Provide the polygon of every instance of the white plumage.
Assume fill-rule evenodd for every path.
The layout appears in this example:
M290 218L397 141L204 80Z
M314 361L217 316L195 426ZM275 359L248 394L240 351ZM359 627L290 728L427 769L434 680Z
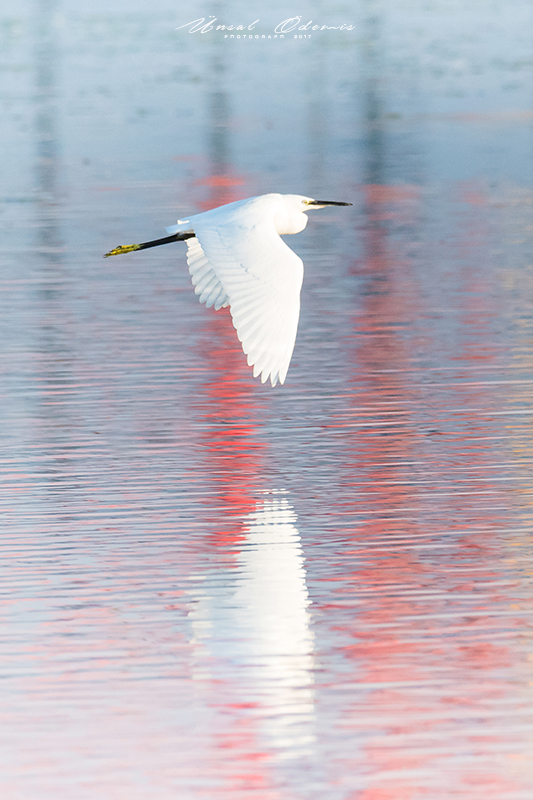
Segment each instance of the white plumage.
M306 211L326 204L304 196L269 194L225 205L191 217L167 229L168 233L194 231L195 237L187 240L187 260L195 291L201 302L216 309L229 305L234 326L255 378L260 375L263 383L270 377L271 384L284 383L295 344L300 308L300 294L303 278L303 262L285 243L279 235L300 232L307 224Z
M315 200L301 195L267 194L227 204L190 217L167 228L167 232L187 241L187 259L193 285L200 301L216 310L229 305L234 326L255 378L260 375L263 383L270 377L271 384L284 383L295 344L300 308L300 294L303 278L303 262L285 243L279 235L299 233L307 224L306 211L328 205L352 205L348 203ZM105 255L114 255L170 242L175 239L171 236L164 239L118 248Z

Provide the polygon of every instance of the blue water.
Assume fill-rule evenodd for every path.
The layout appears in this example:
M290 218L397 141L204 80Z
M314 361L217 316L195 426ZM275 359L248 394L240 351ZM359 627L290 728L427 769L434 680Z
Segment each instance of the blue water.
M11 800L214 800L529 800L533 784L532 625L533 377L531 10L530 3L403 3L303 4L301 19L356 29L315 33L307 40L266 38L293 10L276 1L251 12L246 4L94 3L86 10L71 2L8 3L0 16L2 86L0 125L6 154L0 193L1 545L1 794ZM286 240L305 261L301 322L287 383L274 389L252 379L227 312L204 309L192 291L182 244L103 260L113 246L157 238L180 216L271 190L353 202L353 207L312 211L306 231ZM209 15L233 25L256 23L261 39L232 39L174 29Z

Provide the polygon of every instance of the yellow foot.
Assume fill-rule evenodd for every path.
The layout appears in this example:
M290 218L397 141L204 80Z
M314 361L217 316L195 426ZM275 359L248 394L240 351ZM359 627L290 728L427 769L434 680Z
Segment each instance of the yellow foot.
M107 257L134 251L140 249L140 244L131 244L133 245L122 246L118 246L110 251L103 256Z

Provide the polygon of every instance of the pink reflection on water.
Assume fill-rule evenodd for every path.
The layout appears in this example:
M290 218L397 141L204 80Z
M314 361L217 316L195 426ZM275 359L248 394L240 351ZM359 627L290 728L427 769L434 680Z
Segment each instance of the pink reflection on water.
M206 501L205 516L213 531L205 540L203 558L212 566L204 567L202 579L195 575L189 598L189 617L193 631L193 675L215 716L211 731L210 770L224 776L224 783L216 789L216 797L246 798L251 793L262 800L290 800L301 796L287 787L279 791L279 767L288 760L306 758L314 741L313 726L314 702L312 644L304 563L296 517L282 489L265 476L266 443L259 434L259 423L269 405L268 392L252 378L227 309L218 312L206 311L199 350L207 365L209 377L196 401L204 462L203 472L210 499ZM204 207L212 207L236 198L227 187L235 183L218 177L209 183L214 194ZM214 790L199 795L214 796Z
M351 762L337 763L337 773L364 771L368 787L349 796L356 800L413 799L441 795L436 776L442 774L447 794L470 799L498 798L522 788L505 758L495 765L494 756L511 748L514 734L501 730L497 715L511 688L497 673L513 664L514 654L505 642L508 627L526 622L509 616L510 596L490 587L500 553L497 533L513 519L504 503L498 471L491 468L498 456L490 444L498 430L481 411L493 409L491 389L484 383L469 383L469 365L492 364L502 351L492 346L490 321L498 314L497 298L477 291L484 265L483 245L488 235L484 219L468 218L464 224L465 240L455 246L478 266L466 266L460 296L466 298L461 320L461 348L451 356L462 365L449 387L434 394L419 381L413 357L424 352L426 342L415 323L423 307L407 257L389 247L386 230L375 222L405 216L394 208L408 199L411 214L414 195L371 186L366 199L371 223L367 231L368 257L358 270L369 274L365 300L355 324L360 336L356 353L358 368L353 380L353 418L376 420L352 432L347 452L357 480L343 479L354 489L354 504L343 508L347 521L362 514L364 522L354 530L354 552L365 565L346 576L361 602L357 615L344 629L355 641L344 650L353 667L353 680L370 691L344 711L342 728L364 732L363 754ZM460 753L476 753L476 771L461 766ZM433 541L442 542L441 559L423 548ZM487 736L480 736L479 718L486 718ZM445 430L460 408L459 424ZM447 527L454 536L448 545L442 538ZM431 430L424 420L430 409ZM398 334L414 328L408 338Z

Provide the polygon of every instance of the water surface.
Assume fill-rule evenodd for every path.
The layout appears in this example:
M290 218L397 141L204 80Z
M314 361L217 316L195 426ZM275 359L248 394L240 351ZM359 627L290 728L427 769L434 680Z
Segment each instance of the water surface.
M529 800L533 783L532 512L532 205L531 7L528 2L448 4L410 2L305 5L305 18L357 24L354 34L331 32L305 40L233 40L174 31L179 24L209 14L236 24L255 20L246 5L143 3L94 3L86 11L69 1L7 4L2 14L2 135L8 149L0 198L2 427L1 794L11 800L173 799L188 800ZM163 236L164 226L189 213L272 190L354 202L353 208L316 211L305 232L288 240L305 262L301 325L286 385L273 389L252 380L226 310L216 313L199 305L191 289L183 251L178 245L102 260L111 246ZM256 14L266 32L290 13L276 1Z

